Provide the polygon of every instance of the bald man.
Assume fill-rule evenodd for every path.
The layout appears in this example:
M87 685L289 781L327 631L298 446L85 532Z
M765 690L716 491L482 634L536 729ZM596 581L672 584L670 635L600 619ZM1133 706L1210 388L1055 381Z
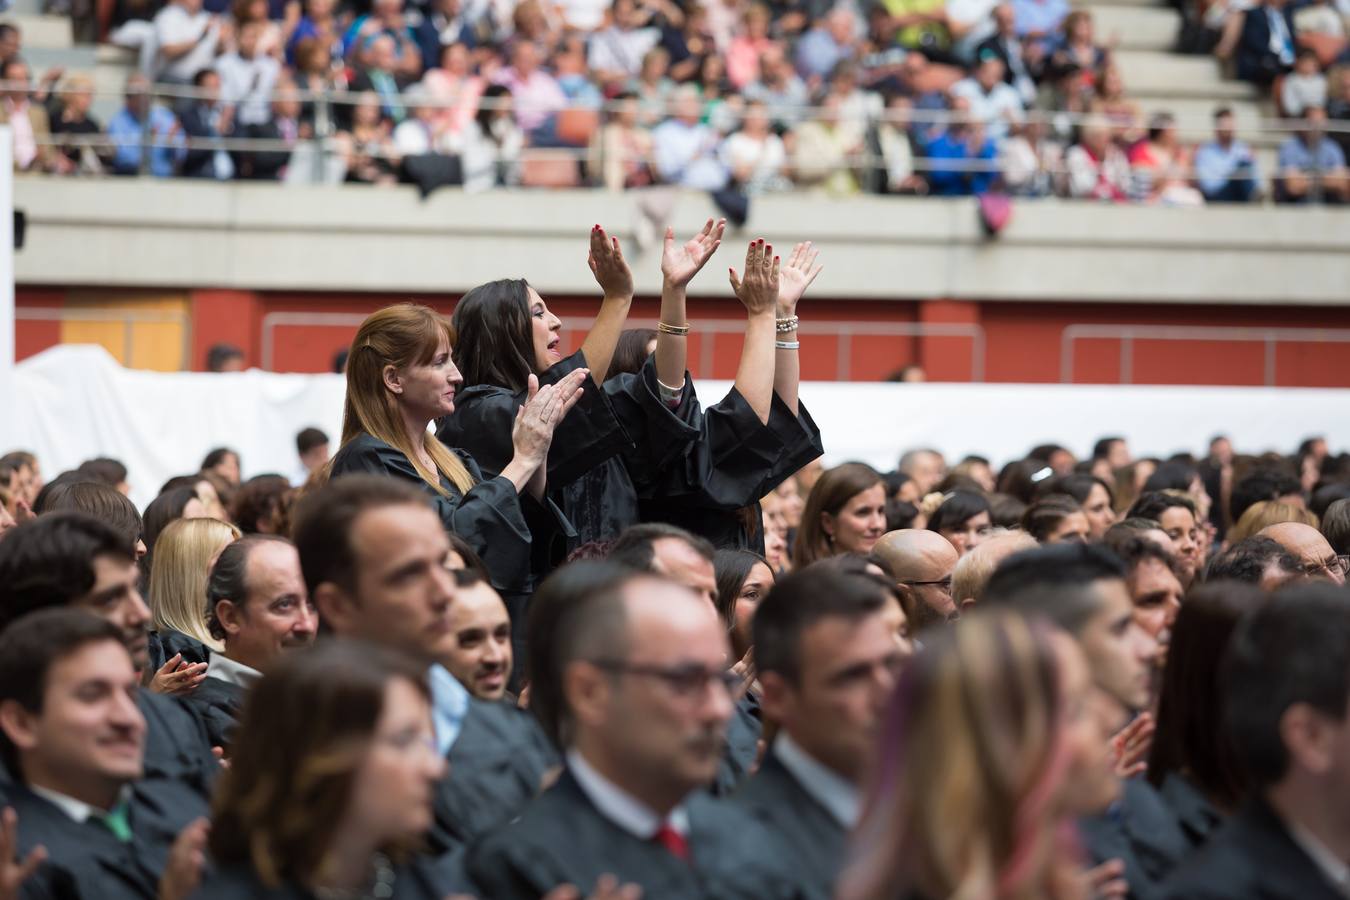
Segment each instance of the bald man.
M1325 578L1339 586L1345 585L1345 572L1338 556L1322 534L1316 529L1306 524L1294 522L1282 522L1263 528L1258 534L1273 539L1299 560L1306 575L1315 578Z
M938 533L925 530L905 529L887 533L876 543L872 554L890 570L902 595L906 597L907 613L915 629L919 631L935 623L942 623L953 617L957 610L952 594L952 574L960 556L953 545Z

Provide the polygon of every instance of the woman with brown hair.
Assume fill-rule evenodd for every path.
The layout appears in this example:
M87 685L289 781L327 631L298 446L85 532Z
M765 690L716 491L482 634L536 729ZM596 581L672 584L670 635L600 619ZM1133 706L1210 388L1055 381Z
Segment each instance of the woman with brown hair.
M869 553L885 531L885 485L881 476L871 467L861 463L847 463L825 471L812 488L804 509L793 552L793 567L798 569L817 561L843 552Z
M532 375L525 402L515 408L511 431L512 456L496 477L486 479L470 454L448 447L426 430L434 419L454 416L456 394L463 381L450 355L456 334L448 319L428 307L406 303L387 307L371 314L359 328L350 348L341 446L331 463L330 478L356 472L391 476L411 481L426 490L446 529L463 537L485 562L498 591L527 591L532 588L530 558L533 530L567 529L557 510L543 507L546 473L544 463L556 426L580 397L584 370L569 374L555 385L540 387Z
M1109 753L1109 731L1080 649L1068 636L1016 616L980 612L963 619L958 627L937 630L900 677L888 714L862 820L854 834L851 861L842 876L836 898L848 900L1086 900L1088 893L1071 824L1077 816L1104 811L1120 792Z
M431 823L433 788L446 769L434 742L429 691L419 667L381 648L334 640L286 658L251 690L235 734L231 767L222 773L213 807L210 853L218 869L207 877L197 897L207 900L234 898L382 897L423 898L444 897L454 886L441 883L430 867L410 856Z

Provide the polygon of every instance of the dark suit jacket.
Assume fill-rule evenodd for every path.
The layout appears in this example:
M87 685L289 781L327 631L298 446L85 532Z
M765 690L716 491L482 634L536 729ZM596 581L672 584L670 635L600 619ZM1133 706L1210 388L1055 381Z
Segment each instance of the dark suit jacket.
M721 797L729 796L749 777L758 758L759 750L758 742L762 734L762 724L759 718L757 701L747 694L736 706L727 728L726 743L715 781L711 788L713 795Z
M1180 861L1189 855L1191 848L1179 825L1154 788L1142 778L1125 779L1122 798L1105 814L1080 820L1080 830L1086 847L1095 864L1118 858L1125 863L1125 879L1129 886L1129 897L1142 900L1158 897L1160 884Z
M445 854L465 846L468 842L516 816L540 792L545 772L560 763L555 751L531 715L509 704L471 699L469 711L447 758L448 772L437 788L433 802L434 824L427 843L434 854Z
M315 895L307 888L288 882L274 888L268 888L249 866L228 866L204 877L200 888L191 895L191 900L315 900ZM447 882L436 865L424 859L415 859L406 865L396 867L391 900L443 900L450 892L462 890L463 886Z
M120 843L102 824L74 822L63 810L19 784L9 787L9 802L19 819L19 858L40 844L47 849L47 860L21 888L20 897L24 900L55 898L62 900L157 900L159 878L164 868L170 848L179 831L196 818L207 814L206 802L189 789L169 781L139 783L133 787L128 818L134 837L130 843Z
M1178 822L1184 834L1193 847L1202 846L1222 823L1225 818L1190 780L1176 772L1167 772L1158 790L1161 797Z
M1280 63L1277 56L1270 51L1271 26L1264 6L1255 6L1246 11L1236 54L1236 65L1238 78L1262 84L1268 84L1281 72L1288 71L1289 67ZM1290 35L1295 34L1289 12L1287 8L1278 13L1283 16Z
M770 749L757 773L747 781L733 797L732 802L746 811L762 824L775 842L773 857L787 869L805 897L815 900L829 900L845 854L847 832L835 817L806 791Z
M1251 803L1216 832L1206 846L1165 883L1163 894L1168 900L1342 900L1341 894L1330 884L1311 858L1291 839L1284 825L1264 801L1258 800Z
M144 763L145 779L164 779L184 782L208 800L221 767L213 752L207 729L198 716L182 700L143 690L138 693L138 706L147 723Z
M184 698L184 702L195 712L204 725L210 745L225 748L229 745L246 691L238 685L215 677L206 677L192 694Z
M800 897L801 893L781 871L782 860L775 855L772 842L755 820L738 807L698 794L688 800L690 861L685 863L656 842L638 839L599 814L569 772L563 772L557 783L528 806L519 818L475 843L467 852L467 871L482 896L498 900L536 900L558 884L571 883L587 894L603 874L614 874L621 882L641 885L644 900L690 900L696 898L751 900Z

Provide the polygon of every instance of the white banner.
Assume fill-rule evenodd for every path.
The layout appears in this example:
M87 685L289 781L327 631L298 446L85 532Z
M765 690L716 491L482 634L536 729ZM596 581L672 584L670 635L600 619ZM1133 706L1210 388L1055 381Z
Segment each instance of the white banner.
M1241 452L1292 452L1306 435L1325 435L1335 451L1350 446L1350 390L1018 384L910 384L811 382L803 384L800 395L824 434L827 464L861 459L883 470L893 468L903 449L931 445L953 462L969 452L987 455L997 465L1019 457L1036 444L1056 441L1083 457L1103 434L1123 434L1136 455L1166 456L1179 451L1203 454L1212 435L1226 433ZM270 472L291 476L299 469L294 440L297 431L313 425L327 432L335 447L340 434L344 380L333 374L279 374L254 370L236 374L166 373L123 369L101 347L62 345L18 364L13 395L3 405L13 435L10 446L36 452L48 478L95 456L112 456L127 465L135 502L142 508L170 476L192 472L211 448L227 445L241 454L244 477ZM701 381L699 396L706 405L725 395L728 381Z

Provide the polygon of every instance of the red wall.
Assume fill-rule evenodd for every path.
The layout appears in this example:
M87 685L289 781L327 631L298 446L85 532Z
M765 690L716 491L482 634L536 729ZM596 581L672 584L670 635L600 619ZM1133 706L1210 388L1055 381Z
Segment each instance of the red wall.
M909 363L920 363L934 381L966 381L973 378L970 337L869 334L880 326L910 323L980 326L985 335L984 380L1002 382L1059 382L1063 330L1074 324L1339 329L1350 335L1350 308L1250 307L1195 305L1001 302L940 299L888 302L808 298L799 311L805 326L820 329L827 323L847 323L846 328L802 335L802 375L809 379L879 380ZM194 368L202 368L207 347L221 340L243 347L250 365L263 365L264 319L270 313L345 314L360 316L390 302L413 300L450 312L456 295L390 295L200 290L188 292L192 318L191 348ZM1260 385L1266 376L1263 343L1137 340L1133 345L1132 383ZM741 309L734 299L691 299L690 368L697 377L732 378L739 358ZM328 371L335 351L347 345L355 328L352 324L283 325L272 329L271 367L279 371ZM1275 347L1275 383L1282 386L1350 386L1350 344L1285 343ZM1119 339L1079 341L1074 348L1074 382L1117 383L1122 379ZM15 340L20 359L59 342L59 324L19 321ZM586 319L595 312L597 298L547 297L551 309L565 319ZM19 287L18 306L60 306L66 293L61 289ZM631 315L634 320L655 320L658 306L657 298L638 298ZM564 347L576 348L584 333L571 329L564 333ZM713 333L714 323L727 329Z

